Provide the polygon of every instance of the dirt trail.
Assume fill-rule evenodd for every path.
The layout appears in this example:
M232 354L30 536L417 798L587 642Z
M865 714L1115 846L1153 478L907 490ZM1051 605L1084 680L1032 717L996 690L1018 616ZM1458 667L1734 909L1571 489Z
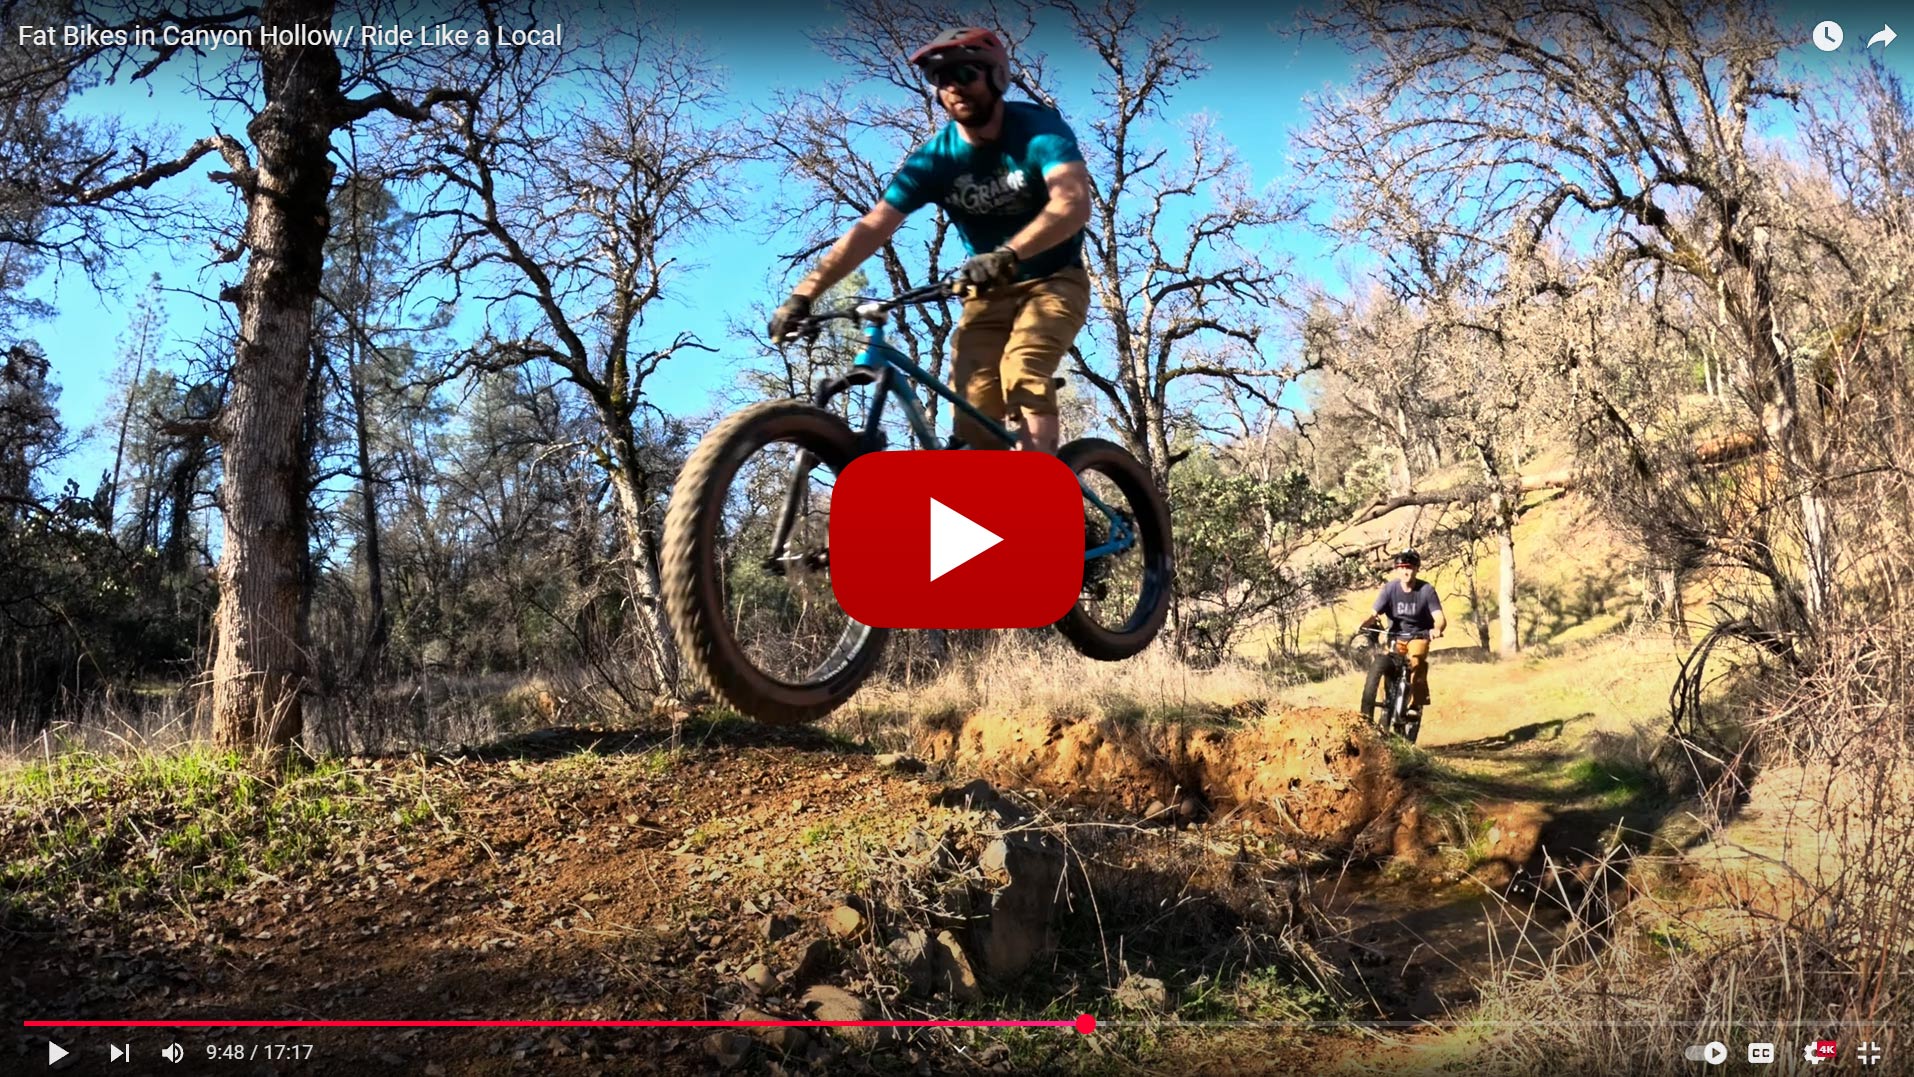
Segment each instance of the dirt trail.
M924 788L802 734L741 730L671 756L666 735L553 730L424 768L428 787L455 825L424 824L342 854L295 878L260 881L227 899L180 915L149 914L129 936L103 926L44 923L45 935L18 946L10 963L25 989L6 1009L73 1018L191 1018L229 1016L349 1019L718 1019L726 1006L755 1001L738 974L753 961L796 960L785 951L803 938L765 939L759 921L771 914L814 918L848 882L811 834L851 821L908 828L928 815ZM302 1072L573 1073L698 1070L706 1065L696 1033L595 1032L353 1033L318 1037L321 1057ZM193 1035L192 1048L258 1038Z
M7 955L14 991L0 1006L14 1028L23 1017L626 1020L817 1016L802 994L816 984L847 990L879 1017L1099 1015L1101 1039L1060 1032L998 1038L942 1033L882 1045L811 1032L732 1056L699 1029L348 1033L278 1037L320 1047L307 1073L519 1073L702 1072L733 1061L752 1072L946 1072L1100 1071L1114 1060L1192 1070L1246 1066L1231 1035L1161 1031L1172 1017L1306 1017L1289 1002L1247 1003L1219 1014L1200 1001L1204 977L1263 966L1297 930L1370 1017L1435 1017L1464 1006L1495 942L1496 901L1442 864L1443 833L1423 782L1398 778L1390 752L1329 712L1228 716L1223 724L1131 729L1093 723L972 718L923 731L930 773L900 773L828 734L720 721L677 743L668 732L543 731L451 758L372 761L371 766L415 772L422 804L396 805L425 821L388 828L283 878L262 878L221 900L147 912L130 923L85 910L39 911ZM1034 840L1067 845L1074 889L1058 942L1025 974L968 991L949 981L932 998L907 990L891 960L909 904L946 900L913 864L984 860L994 822L939 794L981 772L1005 789L1035 789L1048 826ZM1522 830L1517 807L1550 800L1550 790L1517 781L1536 743L1518 727L1435 750L1438 758L1479 761L1480 788L1504 794L1507 856L1525 861L1559 815ZM1334 1032L1267 1032L1251 1046L1255 1068L1310 1070ZM201 1059L208 1044L261 1042L258 1035L122 1034L147 1055L175 1038ZM1125 972L1168 981L1172 998L1139 1012L1118 1001ZM1341 866L1350 848L1376 864L1403 853L1395 868ZM869 912L843 933L830 928L847 907ZM43 1037L26 1037L15 1050L44 1055ZM268 1064L232 1063L226 1072L274 1072ZM110 1036L70 1037L97 1054Z
M892 773L858 750L813 733L726 723L674 751L667 734L558 730L524 737L458 759L377 761L377 767L416 769L439 822L386 830L286 878L258 880L227 898L182 909L151 908L131 923L81 910L43 911L11 940L3 1018L16 1030L25 1017L80 1019L733 1019L747 1005L772 1016L813 1017L796 996L805 983L835 984L868 1001L875 1015L918 1017L982 1013L958 1001L907 999L870 959L885 941L863 933L835 937L827 919L882 865L919 855L941 835L973 833L978 813L933 804L941 776ZM721 1062L702 1030L287 1032L276 1039L319 1045L306 1074L707 1072ZM826 1072L1025 1072L1032 1066L1095 1070L1115 1043L1046 1029L1015 1040L1016 1056L978 1035L941 1033L883 1047L813 1032L751 1053L746 1072ZM1202 963L1191 949L1255 927L1268 895L1251 879L1229 883L1228 862L1219 856L1210 869L1241 892L1233 905L1196 882L1197 871L1134 875L1141 896L1187 890L1178 920L1111 934L1137 969L1161 960L1160 976ZM991 1005L1044 1017L1098 1008L1111 1021L1106 985L1080 1001L1051 992L1081 990L1098 947L1095 924ZM66 1034L68 1049L102 1056L108 1042L131 1042L139 1059L176 1040L202 1061L208 1044L263 1042L261 1034L139 1032ZM45 1057L44 1036L18 1037L14 1049L24 1064ZM222 1072L268 1074L279 1067L237 1061ZM760 993L745 981L767 974L780 982Z

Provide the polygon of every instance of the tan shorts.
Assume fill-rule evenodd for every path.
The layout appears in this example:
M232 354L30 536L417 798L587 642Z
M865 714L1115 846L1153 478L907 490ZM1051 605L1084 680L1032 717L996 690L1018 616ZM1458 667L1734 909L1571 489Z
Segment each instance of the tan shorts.
M1411 705L1419 708L1426 708L1430 702L1430 690L1428 681L1430 640L1425 637L1407 641L1406 657L1411 676Z
M1089 279L1083 267L1068 267L1053 274L1000 288L986 295L967 298L955 335L952 386L983 414L1001 423L1012 414L1054 415L1058 412L1054 375L1086 320L1089 303ZM1007 447L960 411L955 420L953 432L967 444L979 448Z

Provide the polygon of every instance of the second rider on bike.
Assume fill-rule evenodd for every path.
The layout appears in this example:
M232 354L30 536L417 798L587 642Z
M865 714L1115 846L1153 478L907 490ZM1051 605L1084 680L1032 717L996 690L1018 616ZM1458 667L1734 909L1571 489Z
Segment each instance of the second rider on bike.
M971 254L958 273L967 292L953 347L952 385L985 415L995 420L1022 418L1022 448L1055 453L1059 439L1055 373L1087 317L1090 284L1081 257L1083 230L1091 213L1089 177L1072 130L1057 112L1032 103L1007 101L1008 53L991 30L969 27L946 31L909 58L933 86L951 122L902 162L877 204L837 240L818 265L777 309L767 330L773 343L783 343L810 313L813 300L877 251L915 210L933 202L943 207ZM961 443L981 448L1001 448L996 438L959 411L954 432Z
M1447 619L1433 585L1417 576L1421 563L1420 555L1414 550L1404 550L1393 559L1397 576L1385 583L1375 599L1372 615L1361 625L1365 630L1374 627L1383 616L1389 619L1389 640L1406 642L1405 656L1410 670L1411 694L1405 718L1419 728L1423 710L1429 705L1428 655L1432 639L1439 639L1447 628Z

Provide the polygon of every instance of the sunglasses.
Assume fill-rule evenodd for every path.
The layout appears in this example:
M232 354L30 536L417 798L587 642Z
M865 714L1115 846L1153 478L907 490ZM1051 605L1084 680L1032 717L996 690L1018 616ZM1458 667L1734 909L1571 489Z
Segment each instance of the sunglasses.
M940 68L930 73L928 79L936 87L941 89L952 86L965 86L975 81L983 75L984 69L979 65L964 63Z

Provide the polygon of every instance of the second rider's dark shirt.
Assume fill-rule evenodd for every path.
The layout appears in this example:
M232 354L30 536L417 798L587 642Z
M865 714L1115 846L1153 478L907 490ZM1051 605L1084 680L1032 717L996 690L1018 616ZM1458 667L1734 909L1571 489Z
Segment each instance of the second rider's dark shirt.
M1442 604L1428 580L1416 579L1413 590L1405 590L1399 580L1391 579L1381 588L1374 606L1374 612L1387 615L1390 620L1390 637L1398 639L1428 638L1434 627L1434 614L1442 611Z

